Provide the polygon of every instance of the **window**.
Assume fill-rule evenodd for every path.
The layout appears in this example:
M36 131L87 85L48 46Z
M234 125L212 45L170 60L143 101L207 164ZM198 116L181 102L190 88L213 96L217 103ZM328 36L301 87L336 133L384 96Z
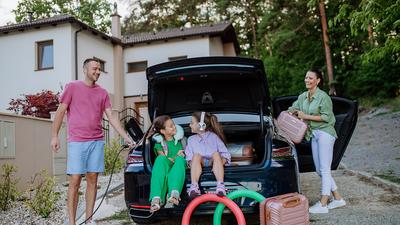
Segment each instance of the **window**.
M106 62L105 61L100 59L96 57L92 57L100 63L100 71L105 72L106 74L105 67Z
M127 64L128 68L128 73L138 72L145 71L147 68L147 61L141 61L139 62L131 62Z
M171 57L167 58L170 60L168 61L174 61L178 60L187 59L187 57L185 54L184 56L179 56Z
M53 65L54 58L53 51L53 40L48 40L50 41L37 42L37 70L53 69L54 66Z

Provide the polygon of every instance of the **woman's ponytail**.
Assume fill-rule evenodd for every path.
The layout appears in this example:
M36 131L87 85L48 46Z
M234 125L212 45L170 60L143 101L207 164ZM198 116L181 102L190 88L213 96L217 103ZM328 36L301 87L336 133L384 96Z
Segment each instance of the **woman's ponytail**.
M226 139L221 126L218 121L217 117L215 115L209 114L210 118L211 129L226 145Z

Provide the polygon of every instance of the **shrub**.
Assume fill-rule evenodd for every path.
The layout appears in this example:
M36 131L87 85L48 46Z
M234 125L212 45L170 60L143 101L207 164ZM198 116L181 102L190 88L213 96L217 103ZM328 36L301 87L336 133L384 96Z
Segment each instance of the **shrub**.
M121 148L121 146L116 140L112 140L111 144L107 144L105 147L105 168L104 175L106 175L110 174L112 169L115 158ZM119 171L123 168L124 162L124 160L122 156L119 156L115 163L114 172L114 173Z
M56 111L59 104L59 93L54 93L48 90L42 90L41 92L34 94L22 94L23 98L13 99L12 98L9 104L11 106L7 110L13 111L18 114L20 113L23 115L28 115L36 117L46 118L50 118L50 111Z
M17 167L13 165L7 164L3 164L2 167L1 175L0 180L0 208L3 212L4 211L10 208L12 201L15 201L19 195L16 185L18 181L17 179L12 179L13 173L17 172Z
M54 188L56 183L54 177L49 177L44 169L40 173L36 173L31 180L30 188L28 190L28 194L29 198L26 200L26 204L38 214L44 218L47 218L51 212L55 209L56 203L59 198L59 193L55 192Z

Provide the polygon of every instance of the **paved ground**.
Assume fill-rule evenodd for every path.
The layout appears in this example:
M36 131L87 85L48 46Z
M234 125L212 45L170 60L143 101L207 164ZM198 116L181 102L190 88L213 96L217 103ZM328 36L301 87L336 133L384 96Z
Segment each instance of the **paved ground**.
M368 180L359 177L343 170L334 171L334 177L340 189L340 191L346 199L348 203L346 207L333 210L328 214L322 215L310 215L311 225L357 225L361 224L366 225L396 225L400 224L400 193L395 193L388 189L372 183ZM301 175L301 181L302 191L309 199L311 204L318 200L320 179L315 173L307 173ZM127 219L125 220L116 220L98 221L98 225L135 224ZM191 225L201 225L212 224L212 218L203 218L191 221ZM121 194L113 197L108 200L108 204L115 204L120 205L123 200L123 195ZM155 223L158 225L165 225L180 224L180 220L172 220ZM258 220L257 218L254 219L248 218L248 222L257 224ZM232 224L225 220L222 224Z
M388 225L396 225L400 224L400 193L373 183L368 179L353 174L344 170L334 171L334 177L339 187L342 194L346 199L348 203L346 207L333 210L328 214L324 215L311 215L310 219L312 225L353 225L360 224L367 225L371 224ZM360 117L355 131L342 161L346 164L347 168L358 171L364 171L374 174L390 173L395 176L400 177L400 139L398 134L400 134L400 112L394 113L383 113L378 111ZM301 181L302 191L309 199L311 204L317 201L319 196L320 179L314 173L301 174ZM97 222L100 225L135 224L125 217L125 220L114 219ZM118 206L123 202L123 194L117 195L108 200L109 206L104 207L108 209ZM212 218L192 219L191 224L199 225L212 224ZM164 221L156 224L159 225L180 224L179 220L173 221ZM257 224L258 218L247 218L248 222ZM232 224L232 221L223 220L223 224ZM112 210L104 210L110 215ZM124 206L119 208L124 211Z
M392 174L400 178L400 112L392 113L386 113L377 111L377 112L366 115L359 118L356 128L342 161L350 169L360 171L364 171L373 174Z

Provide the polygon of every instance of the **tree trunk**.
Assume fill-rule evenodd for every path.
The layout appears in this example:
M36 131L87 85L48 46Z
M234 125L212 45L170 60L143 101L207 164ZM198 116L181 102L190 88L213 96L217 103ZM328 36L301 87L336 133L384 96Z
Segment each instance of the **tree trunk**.
M373 40L373 31L372 26L370 23L368 26L368 39L371 46L372 46L374 41Z
M259 57L258 47L257 38L257 29L258 19L256 13L250 8L251 4L249 1L245 1L244 6L249 16L248 19L250 20L252 32L252 38L254 53L254 57L258 59Z
M323 41L324 43L326 60L328 77L329 85L329 95L336 95L336 92L333 81L334 80L333 73L333 68L329 43L329 39L327 31L327 23L325 11L325 6L323 2L319 2L319 7L321 19L322 28L323 36Z

